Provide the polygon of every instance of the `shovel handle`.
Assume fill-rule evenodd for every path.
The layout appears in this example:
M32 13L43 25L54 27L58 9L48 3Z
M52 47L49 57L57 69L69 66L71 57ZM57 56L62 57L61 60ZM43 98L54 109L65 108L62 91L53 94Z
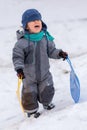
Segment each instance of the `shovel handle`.
M69 64L72 71L74 72L74 70L71 62L69 57L66 58L68 59L66 59Z

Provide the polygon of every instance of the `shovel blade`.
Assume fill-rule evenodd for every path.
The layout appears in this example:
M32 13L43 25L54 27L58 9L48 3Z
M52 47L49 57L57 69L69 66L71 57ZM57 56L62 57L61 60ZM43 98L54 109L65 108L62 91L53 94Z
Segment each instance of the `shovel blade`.
M70 75L70 89L71 95L75 103L78 103L80 96L80 83L78 78L76 74L74 74L76 73L71 70Z

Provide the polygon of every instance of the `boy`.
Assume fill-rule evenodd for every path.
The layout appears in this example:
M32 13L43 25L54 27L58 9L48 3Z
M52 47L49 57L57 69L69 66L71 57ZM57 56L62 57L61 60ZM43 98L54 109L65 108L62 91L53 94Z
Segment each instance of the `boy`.
M13 49L13 61L14 67L17 73L18 77L23 79L22 98L22 104L25 112L31 115L37 112L39 107L38 102L42 103L44 109L50 110L54 108L55 107L53 103L52 105L52 101L54 94L54 88L52 76L50 72L49 71L49 58L58 59L63 58L64 60L67 58L68 54L60 49L56 49L53 40L54 38L47 32L47 28L46 24L42 21L42 17L40 13L35 9L29 9L24 12L22 16L22 23L24 31L20 32L21 31L17 31L17 38L18 40Z

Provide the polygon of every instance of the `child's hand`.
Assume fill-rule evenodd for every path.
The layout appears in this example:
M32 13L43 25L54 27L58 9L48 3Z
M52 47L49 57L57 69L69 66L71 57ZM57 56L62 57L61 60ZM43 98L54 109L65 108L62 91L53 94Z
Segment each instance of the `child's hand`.
M61 51L60 50L59 55L62 59L63 57L63 60L67 59L68 55L67 52Z
M21 78L24 79L25 78L24 73L22 69L18 69L17 71L17 75L21 80Z

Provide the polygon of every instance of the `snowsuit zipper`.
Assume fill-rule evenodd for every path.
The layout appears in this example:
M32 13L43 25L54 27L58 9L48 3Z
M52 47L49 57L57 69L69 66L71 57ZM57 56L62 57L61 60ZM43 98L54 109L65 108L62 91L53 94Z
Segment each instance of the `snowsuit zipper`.
M37 82L41 80L41 67L40 54L40 42L36 43L38 42L35 42L35 64L36 78Z

